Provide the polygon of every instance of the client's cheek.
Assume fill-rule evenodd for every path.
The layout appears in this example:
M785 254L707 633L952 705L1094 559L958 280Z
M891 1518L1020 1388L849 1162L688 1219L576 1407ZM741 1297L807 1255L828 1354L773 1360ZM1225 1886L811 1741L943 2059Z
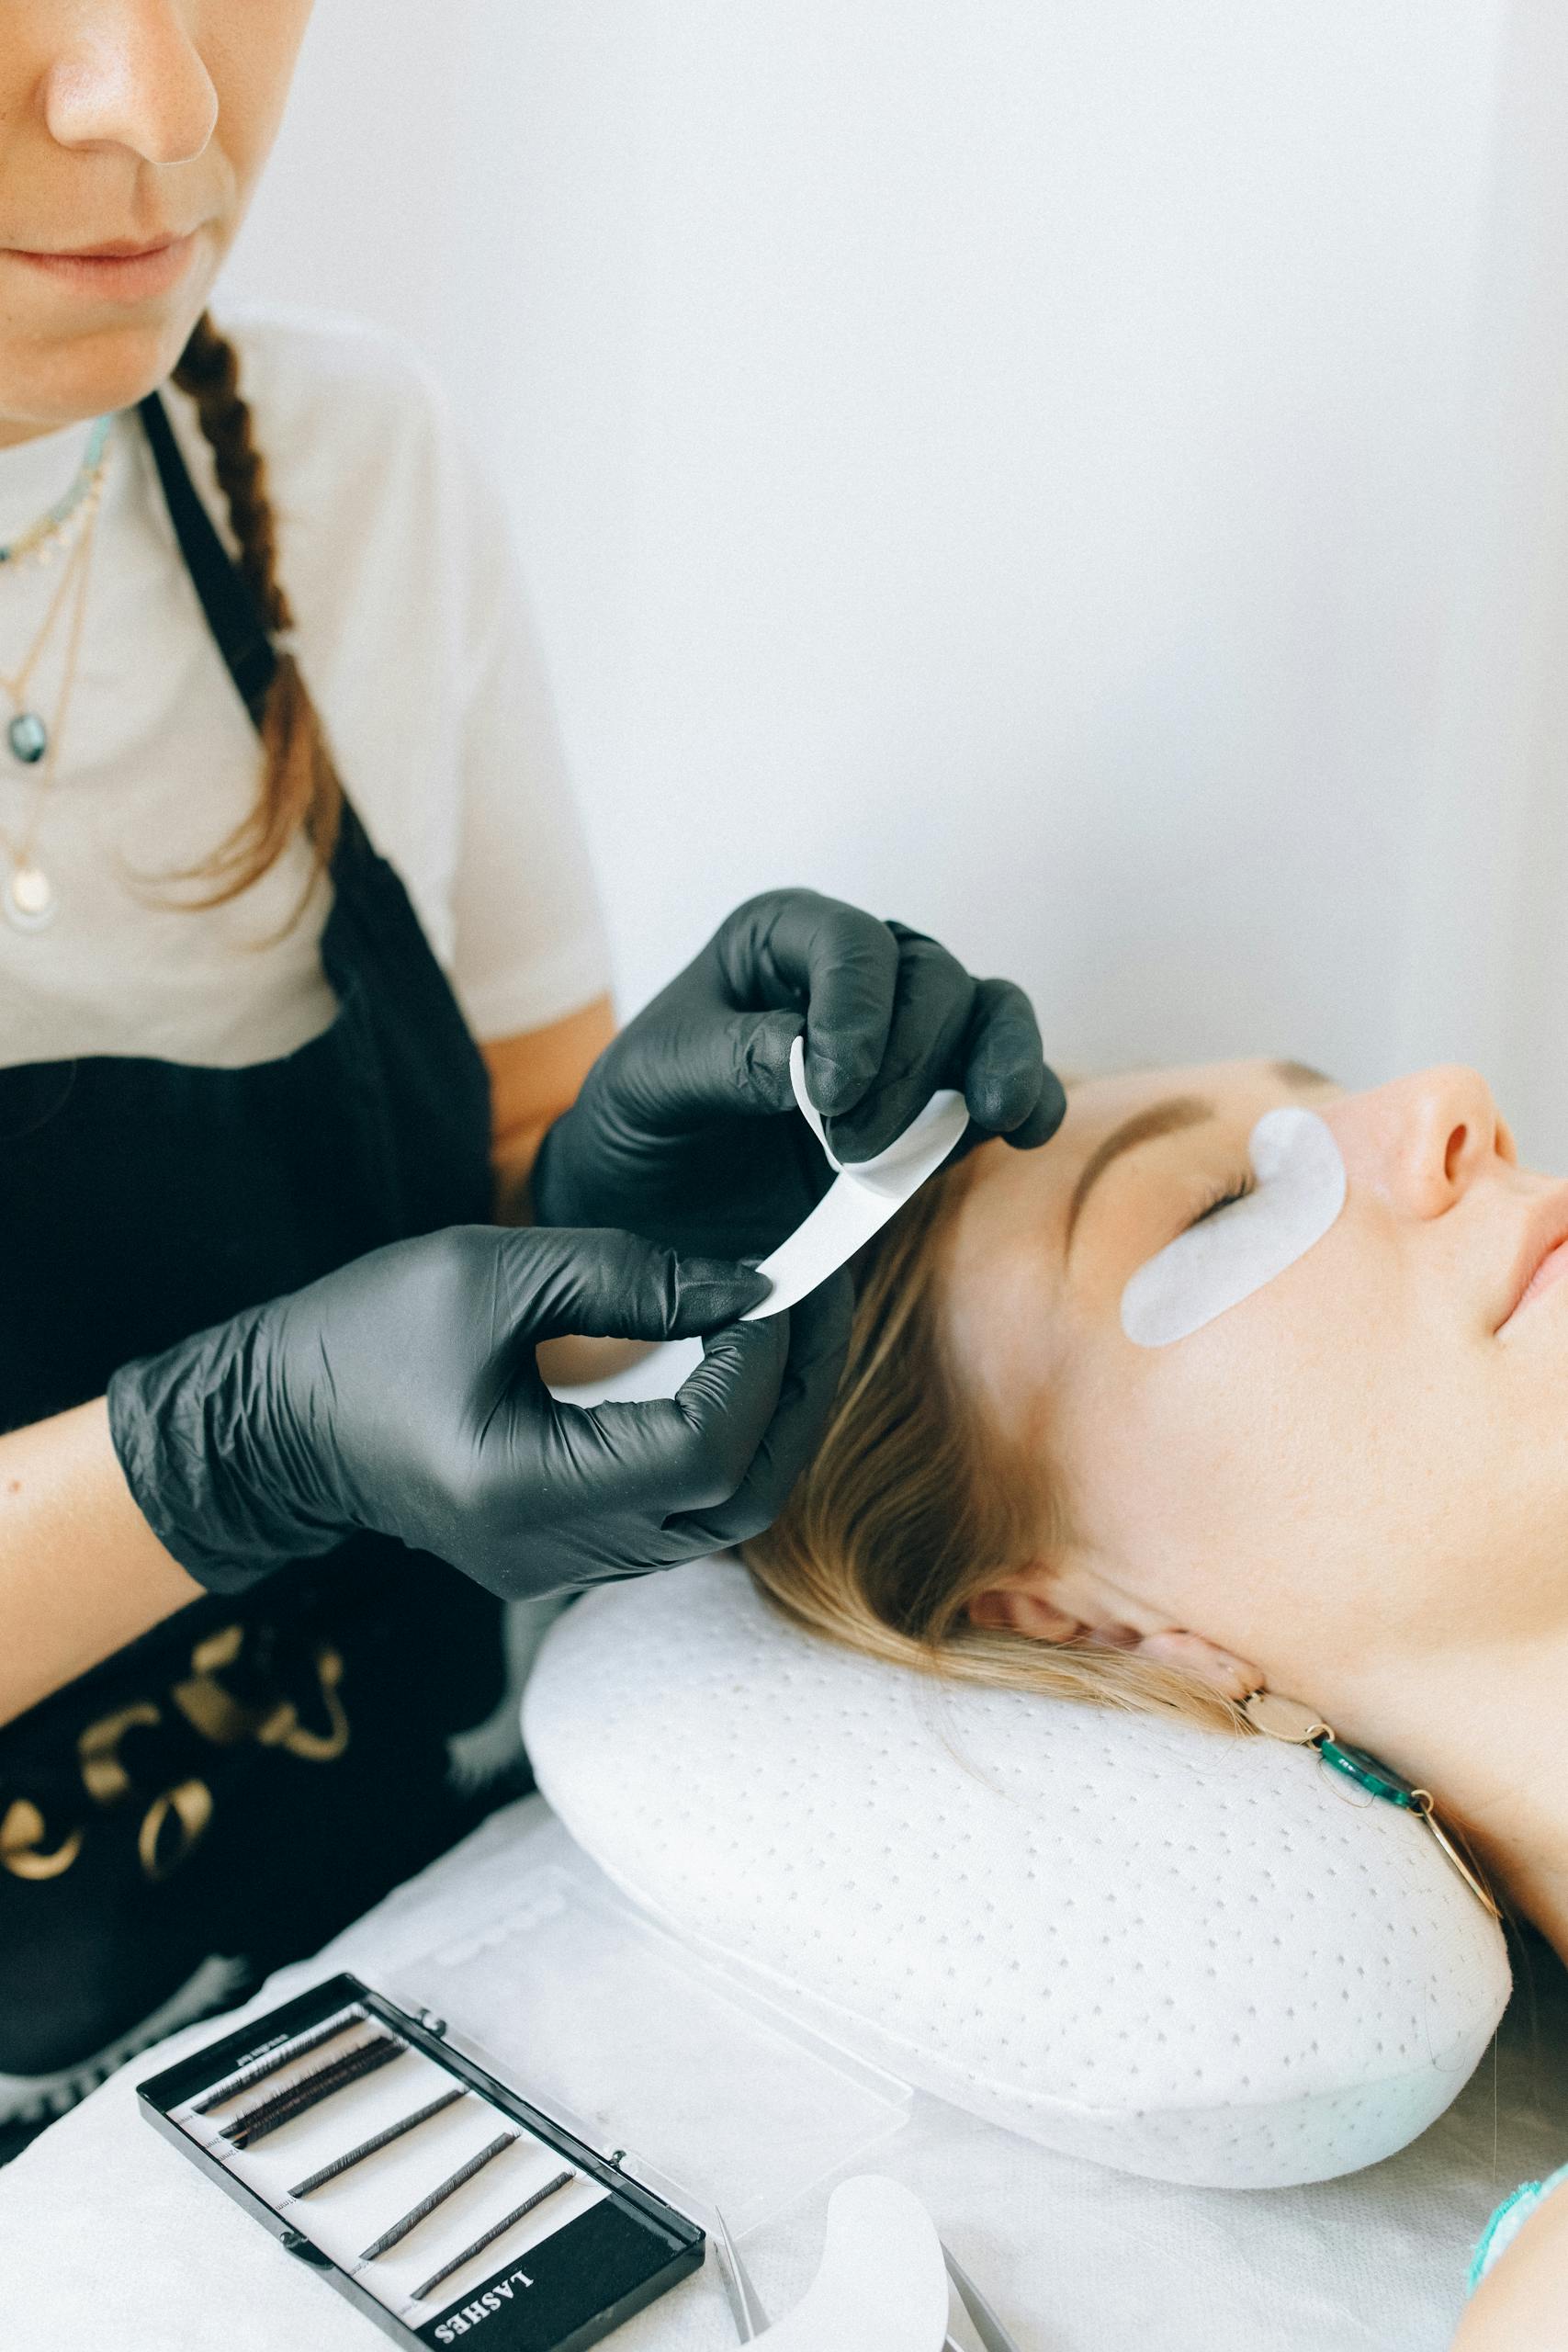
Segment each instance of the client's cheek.
M1157 1479L1145 1481L1149 1505L1140 1540L1159 1548L1191 1595L1192 1614L1177 1617L1270 1672L1296 1657L1308 1633L1321 1649L1337 1625L1349 1636L1377 1621L1365 1608L1348 1605L1371 1562L1386 1557L1400 1537L1406 1479L1387 1476L1373 1434L1381 1419L1359 1374L1347 1381L1343 1348L1328 1349L1329 1331L1306 1311L1296 1325L1267 1312L1262 1295L1183 1348L1169 1350L1146 1427L1149 1453L1160 1464Z
M1162 1597L1197 1608L1206 1599L1208 1576L1215 1561L1266 1552L1322 1491L1323 1452L1337 1416L1325 1392L1311 1315L1293 1312L1286 1285L1271 1285L1178 1345L1153 1351L1107 1350L1092 1381L1077 1385L1062 1456L1081 1474L1084 1518L1106 1546L1130 1559L1160 1565ZM1188 1590L1196 1563L1203 1566L1198 1592ZM1205 1634L1216 1629L1199 1615Z

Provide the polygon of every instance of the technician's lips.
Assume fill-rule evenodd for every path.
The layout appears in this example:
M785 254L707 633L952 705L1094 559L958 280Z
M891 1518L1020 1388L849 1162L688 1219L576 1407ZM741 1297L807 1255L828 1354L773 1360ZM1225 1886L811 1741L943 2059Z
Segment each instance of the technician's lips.
M34 252L17 248L4 249L2 258L95 299L123 303L142 301L169 291L182 277L195 251L197 238L194 232L135 251L72 253Z

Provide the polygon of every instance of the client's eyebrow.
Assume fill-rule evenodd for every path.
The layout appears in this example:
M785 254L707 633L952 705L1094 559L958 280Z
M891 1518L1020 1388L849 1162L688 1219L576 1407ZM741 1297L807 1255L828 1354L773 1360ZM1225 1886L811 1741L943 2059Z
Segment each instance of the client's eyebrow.
M1128 1151L1143 1144L1200 1125L1215 1116L1213 1102L1202 1097L1177 1095L1134 1114L1110 1134L1089 1156L1075 1185L1066 1227L1064 1251L1070 1250L1075 1229L1090 1192L1112 1163ZM1279 1059L1269 1065L1275 1077L1297 1090L1332 1086L1337 1082L1307 1064L1291 1059Z
M1122 1122L1091 1152L1076 1182L1068 1211L1064 1247L1070 1250L1075 1227L1092 1189L1111 1164L1127 1152L1141 1145L1206 1122L1215 1116L1213 1102L1195 1096L1175 1096L1144 1109Z

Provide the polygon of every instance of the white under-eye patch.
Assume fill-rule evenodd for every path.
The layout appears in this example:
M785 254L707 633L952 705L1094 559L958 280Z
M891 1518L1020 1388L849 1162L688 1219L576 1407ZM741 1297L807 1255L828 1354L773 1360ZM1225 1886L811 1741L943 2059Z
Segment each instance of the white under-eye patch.
M1179 1235L1134 1273L1122 1294L1121 1322L1127 1338L1144 1347L1164 1346L1194 1332L1281 1273L1324 1237L1339 1215L1348 1190L1344 1162L1333 1133L1318 1114L1288 1105L1264 1114L1251 1132L1248 1148L1256 1189Z
M864 2175L840 2183L829 2200L824 2254L817 2276L803 2300L792 2312L754 2339L772 2352L941 2352L948 2335L950 2301L942 2241L927 2211L910 2190L889 2177Z

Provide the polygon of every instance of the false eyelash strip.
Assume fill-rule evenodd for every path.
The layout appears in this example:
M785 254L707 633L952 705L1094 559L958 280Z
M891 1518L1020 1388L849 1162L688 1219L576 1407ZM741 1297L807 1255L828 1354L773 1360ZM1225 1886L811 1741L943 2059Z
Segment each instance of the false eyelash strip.
M253 2106L222 2128L222 2136L242 2151L346 2086L402 2054L405 2046L386 2037L378 2037L313 2070L290 2086Z
M371 2037L328 2059L251 2105L221 2127L222 2135L243 2146L251 2136L264 2135L289 2115L330 2094L367 2053L391 2047L386 2036L374 2032Z
M507 2148L515 2143L518 2134L502 2132L362 2252L360 2261L368 2262L389 2251L469 2179Z
M303 2198L403 2136L468 2095L467 2086L456 2086L426 2106L384 2129L305 2178L288 2192L291 2198Z
M357 2007L220 2083L193 2106L192 2113L205 2115L254 2085L336 2037L354 2025L365 2022L366 2012Z
M413 2291L412 2301L424 2301L441 2284L525 2216L573 2181L577 2176L571 2169L561 2172L491 2227Z

